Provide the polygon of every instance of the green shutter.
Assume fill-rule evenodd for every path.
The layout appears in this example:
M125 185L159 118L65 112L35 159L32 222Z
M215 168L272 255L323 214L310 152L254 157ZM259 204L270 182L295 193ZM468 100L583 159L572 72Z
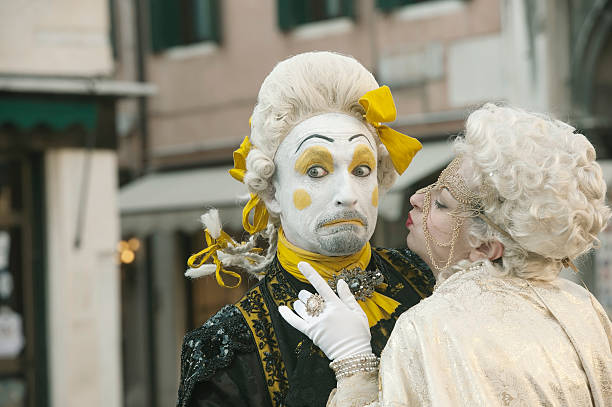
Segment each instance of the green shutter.
M294 27L296 23L293 18L292 0L277 0L277 12L278 22L279 26L282 31L287 31Z
M181 26L180 28L181 18L181 10L179 1L169 0L149 0L150 10L149 8L150 18L151 44L154 52L158 52L170 47L182 44Z
M385 12L388 12L394 9L401 6L418 2L418 0L377 0L376 2L376 6L381 10Z
M279 26L283 31L287 31L299 25L320 20L320 18L316 18L315 13L311 5L309 0L278 0L278 10Z
M325 14L324 19L334 18L341 17L345 17L354 18L354 0L325 0L326 16Z
M322 15L314 9L310 0L277 0L277 8L278 22L279 26L282 31L287 31L299 25L338 17L348 17L353 18L355 13L354 10L354 0L325 0L325 9ZM331 5L331 1L339 1L339 15L330 15L329 13L334 9Z
M221 17L220 13L219 0L193 0L193 11L194 41L211 41L220 42L220 21Z
M351 18L355 18L355 13L354 0L343 0L342 9L344 17L345 16Z
M110 31L109 34L112 53L113 59L117 61L119 57L118 50L117 27L117 14L115 0L108 0L109 8L108 12L109 12Z

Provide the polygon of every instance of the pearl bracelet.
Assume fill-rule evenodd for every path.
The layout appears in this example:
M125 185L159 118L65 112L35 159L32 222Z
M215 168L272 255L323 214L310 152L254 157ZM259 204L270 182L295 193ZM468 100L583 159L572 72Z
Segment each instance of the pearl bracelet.
M335 373L337 381L343 378L359 372L372 372L378 370L379 363L379 359L376 355L369 353L359 354L350 356L332 361L329 365L330 367Z

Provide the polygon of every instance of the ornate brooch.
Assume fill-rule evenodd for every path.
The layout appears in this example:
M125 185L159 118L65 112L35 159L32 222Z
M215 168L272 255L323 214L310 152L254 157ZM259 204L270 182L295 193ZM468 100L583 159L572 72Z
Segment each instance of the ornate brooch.
M325 302L322 296L318 294L314 294L309 297L306 302L306 310L307 314L313 317L319 316L323 311L325 307Z
M365 271L358 267L351 269L343 269L337 274L332 277L328 282L331 288L336 292L338 280L344 280L348 285L350 290L358 301L365 301L366 299L371 297L376 287L384 282L384 277L381 272L377 269L373 271Z

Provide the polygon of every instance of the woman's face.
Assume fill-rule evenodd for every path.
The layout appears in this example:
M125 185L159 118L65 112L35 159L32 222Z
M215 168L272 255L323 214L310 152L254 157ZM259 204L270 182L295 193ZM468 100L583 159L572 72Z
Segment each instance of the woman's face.
M438 182L418 191L409 198L413 208L408 215L406 226L408 230L407 247L420 256L430 266L435 276L442 269L454 264L460 260L468 258L471 248L467 240L467 226L470 221L460 204L447 187Z

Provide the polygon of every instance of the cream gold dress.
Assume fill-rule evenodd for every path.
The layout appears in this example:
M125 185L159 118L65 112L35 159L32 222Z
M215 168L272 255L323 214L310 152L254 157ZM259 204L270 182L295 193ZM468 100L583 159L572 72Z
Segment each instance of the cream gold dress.
M422 301L400 317L382 354L377 387L376 375L363 373L341 380L336 391L331 394L328 406L342 407L351 406L419 406L612 406L612 325L599 303L587 290L567 280L559 278L550 283L532 282L517 278L493 277L481 268L456 273L438 286L432 296Z

